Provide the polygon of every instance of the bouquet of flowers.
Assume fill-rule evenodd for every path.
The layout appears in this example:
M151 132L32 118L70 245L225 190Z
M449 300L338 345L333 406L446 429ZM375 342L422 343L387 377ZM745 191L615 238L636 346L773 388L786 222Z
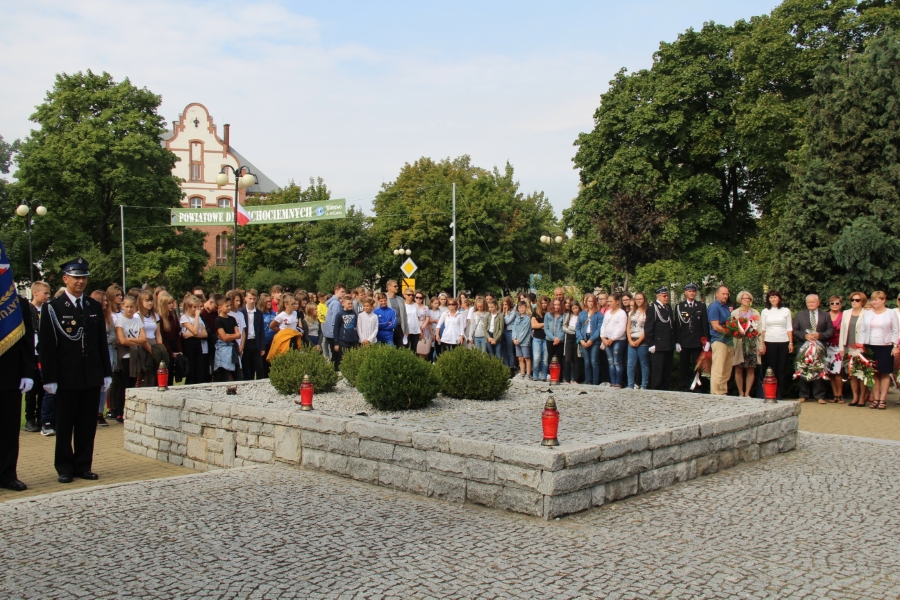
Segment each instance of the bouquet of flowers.
M695 377L691 385L691 390L695 389L697 386L701 385L701 376L708 379L711 377L712 351L702 351L699 356L694 369L696 373ZM705 347L708 342L708 338L704 337L701 340L701 347Z
M855 377L863 382L866 387L870 389L874 387L875 379L874 380L876 361L872 357L871 351L867 351L861 355L852 355L848 354L845 359L845 367L849 377Z
M826 353L824 345L818 341L814 340L804 342L798 352L795 370L793 377L795 379L802 377L807 381L811 381L815 379L828 379L828 375L826 369ZM807 333L815 333L812 329Z
M727 320L723 326L726 330L725 341L726 345L733 346L736 339L745 340L751 340L759 335L756 326L759 319L758 315L754 315L749 318L741 317L732 317Z

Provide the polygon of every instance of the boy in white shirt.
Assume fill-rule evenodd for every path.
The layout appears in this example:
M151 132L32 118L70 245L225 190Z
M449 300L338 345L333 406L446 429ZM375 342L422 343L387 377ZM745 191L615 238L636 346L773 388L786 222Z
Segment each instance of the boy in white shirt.
M366 298L363 302L363 312L359 313L357 320L357 332L360 345L367 346L375 343L378 331L378 317L373 313L374 303L372 299Z

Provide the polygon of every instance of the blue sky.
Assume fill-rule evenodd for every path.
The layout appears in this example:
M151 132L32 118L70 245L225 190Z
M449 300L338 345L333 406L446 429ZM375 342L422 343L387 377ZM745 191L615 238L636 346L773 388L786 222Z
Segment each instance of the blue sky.
M622 66L632 70L648 67L660 40L673 41L681 31L711 21L728 24L770 11L779 3L773 0L716 1L556 2L282 2L266 0L251 3L162 1L128 2L32 0L26 3L1 0L5 33L0 39L0 54L7 58L0 66L0 133L8 140L27 135L31 125L27 119L52 85L55 72L106 71L164 96L160 111L170 123L189 102L207 105L217 124L231 123L232 144L278 184L321 176L337 196L367 209L382 183L394 179L403 165L425 155L437 159L469 154L475 164L487 168L511 162L524 192L543 190L559 215L577 192L577 174L572 168L573 140L592 127L592 115L613 74Z

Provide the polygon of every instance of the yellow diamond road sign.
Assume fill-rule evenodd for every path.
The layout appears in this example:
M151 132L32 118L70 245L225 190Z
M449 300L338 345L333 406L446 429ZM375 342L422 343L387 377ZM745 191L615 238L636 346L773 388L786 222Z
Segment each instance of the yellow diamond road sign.
M401 265L400 269L407 277L411 277L415 273L417 269L417 265L413 262L411 258L407 258L405 262Z

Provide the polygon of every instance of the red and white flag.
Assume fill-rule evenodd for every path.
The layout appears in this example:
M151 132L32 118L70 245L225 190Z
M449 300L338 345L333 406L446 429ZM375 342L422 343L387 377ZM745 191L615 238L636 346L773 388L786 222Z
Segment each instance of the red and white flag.
M237 221L239 225L243 226L248 224L252 219L250 214L243 206L239 201L237 204Z

